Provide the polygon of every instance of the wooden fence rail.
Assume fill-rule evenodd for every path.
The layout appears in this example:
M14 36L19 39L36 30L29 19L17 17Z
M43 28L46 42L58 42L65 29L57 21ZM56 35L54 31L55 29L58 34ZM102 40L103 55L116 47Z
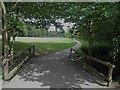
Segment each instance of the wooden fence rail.
M14 74L15 76L17 72L22 66L30 57L35 55L35 46L34 46L27 48L27 49L22 51L16 55L14 57L12 61L9 57L8 62L10 63L9 66L9 72L6 78L5 76L3 77L5 81L7 81L11 80L14 76ZM3 65L4 65L5 61L4 60ZM19 58L19 56L20 56L20 57ZM23 58L20 58L21 57ZM4 67L4 66L3 66L3 67Z
M88 58L86 59L91 60L106 66L108 67L108 76L106 76L102 74L99 72L99 74L103 76L108 80L107 85L107 86L111 86L110 85L112 81L112 78L113 68L115 68L115 65L112 64L108 62L106 62L102 60L89 56L82 52L84 51L80 50L82 51L76 51L75 49L71 48L70 51L70 58L71 58L73 54L77 57L79 53L82 57ZM85 65L86 65L86 64L85 63ZM87 64L87 66L88 66L88 65ZM90 67L90 66L89 65L89 67ZM92 68L92 67L91 66L91 68ZM97 70L97 72L98 72L98 71Z

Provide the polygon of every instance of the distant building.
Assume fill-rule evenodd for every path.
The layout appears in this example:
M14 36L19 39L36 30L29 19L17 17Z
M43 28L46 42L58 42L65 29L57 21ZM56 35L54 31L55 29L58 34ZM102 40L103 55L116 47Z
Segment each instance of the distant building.
M54 32L56 31L56 27L52 24L51 24L48 29L48 33L49 32L55 31Z

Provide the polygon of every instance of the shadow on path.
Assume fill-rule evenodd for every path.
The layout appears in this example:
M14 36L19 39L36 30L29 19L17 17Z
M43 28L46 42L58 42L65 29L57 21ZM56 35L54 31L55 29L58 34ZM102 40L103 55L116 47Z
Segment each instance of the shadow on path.
M62 51L54 53L55 54L50 55L40 58L41 57L33 58L26 63L22 68L18 74L7 84L2 87L7 88L5 87L10 88L103 88L107 86L103 86L98 83L99 81L101 84L101 81L96 77L89 74L80 68L80 65L78 65L70 60L69 55L69 49L67 49ZM76 49L80 47L80 43L79 42L72 48L76 48Z

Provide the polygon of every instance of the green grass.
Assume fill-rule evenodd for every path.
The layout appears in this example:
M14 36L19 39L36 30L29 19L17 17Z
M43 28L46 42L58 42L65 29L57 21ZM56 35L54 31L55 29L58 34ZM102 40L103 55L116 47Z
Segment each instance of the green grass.
M15 48L14 49L15 53L17 53L21 51L26 49L27 48L32 47L30 46L35 46L36 50L40 51L41 53L44 52L48 52L52 53L58 51L63 50L67 48L71 47L75 45L75 42L66 43L64 42L59 42L61 43L55 42L47 42L49 43L37 42L32 43L30 42L27 43L23 42L16 42L15 44Z

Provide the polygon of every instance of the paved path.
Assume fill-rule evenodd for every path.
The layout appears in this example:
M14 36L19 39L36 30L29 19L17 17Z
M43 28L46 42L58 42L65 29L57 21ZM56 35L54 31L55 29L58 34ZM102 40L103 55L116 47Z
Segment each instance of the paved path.
M99 83L97 82L101 82L101 80L91 74L90 74L86 72L80 68L76 67L76 63L75 65L74 62L70 61L69 54L69 49L65 49L67 50L60 51L50 55L39 58L34 58L30 61L28 61L22 69L10 82L3 85L4 88L106 88L106 86L102 85ZM80 43L78 42L73 48L77 49L78 48L80 47Z

